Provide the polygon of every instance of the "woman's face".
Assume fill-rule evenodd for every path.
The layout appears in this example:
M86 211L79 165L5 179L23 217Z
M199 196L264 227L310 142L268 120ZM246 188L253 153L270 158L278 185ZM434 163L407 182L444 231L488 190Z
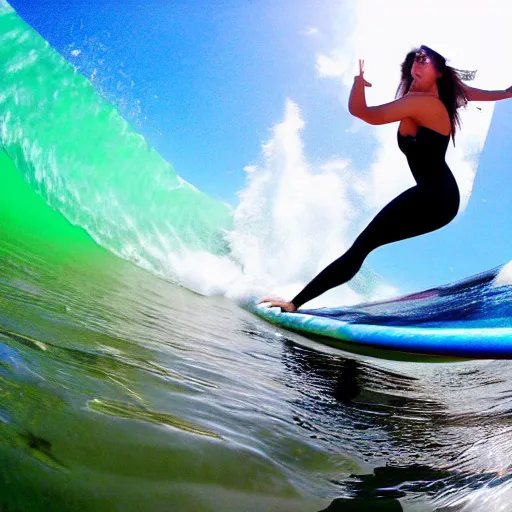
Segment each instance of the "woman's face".
M441 75L436 68L433 60L427 53L421 50L416 54L411 70L411 74L414 80L415 89L419 88L422 90L429 90L436 82L436 81Z

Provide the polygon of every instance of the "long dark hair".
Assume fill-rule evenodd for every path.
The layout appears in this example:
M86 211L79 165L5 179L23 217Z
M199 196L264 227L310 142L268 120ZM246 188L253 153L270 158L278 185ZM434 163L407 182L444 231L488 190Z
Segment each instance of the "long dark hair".
M462 71L447 65L445 58L433 50L425 46L419 48L409 52L401 66L401 80L396 93L396 98L400 98L409 92L413 79L411 72L416 53L422 50L432 58L436 70L443 75L436 81L440 99L447 109L450 118L452 130L451 131L453 141L455 144L455 133L457 128L460 127L460 120L458 112L459 108L467 105L468 99L462 80L472 80L476 72Z

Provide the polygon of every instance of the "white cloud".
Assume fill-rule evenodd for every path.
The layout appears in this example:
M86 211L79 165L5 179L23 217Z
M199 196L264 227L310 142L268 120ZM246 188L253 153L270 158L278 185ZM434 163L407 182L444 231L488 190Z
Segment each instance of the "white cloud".
M316 67L318 74L322 77L337 77L341 78L347 70L349 62L341 53L337 54L333 52L329 55L323 55L321 54L317 56Z
M310 27L306 29L305 34L311 36L313 36L319 34L320 31L319 30L317 27Z

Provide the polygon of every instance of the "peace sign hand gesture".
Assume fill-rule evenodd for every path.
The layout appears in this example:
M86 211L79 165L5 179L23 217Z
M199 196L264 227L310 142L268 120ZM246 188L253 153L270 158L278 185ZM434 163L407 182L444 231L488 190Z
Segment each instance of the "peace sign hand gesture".
M359 75L354 76L354 82L362 84L366 87L372 87L372 84L365 80L364 77L364 60L360 59L359 60Z

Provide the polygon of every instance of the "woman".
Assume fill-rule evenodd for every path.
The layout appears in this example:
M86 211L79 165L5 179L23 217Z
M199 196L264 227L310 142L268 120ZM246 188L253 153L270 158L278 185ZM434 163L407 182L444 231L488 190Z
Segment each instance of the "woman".
M460 124L457 110L469 101L495 101L512 97L512 86L504 91L489 91L472 88L464 84L455 69L447 65L444 57L426 46L421 46L419 50L410 52L401 66L402 76L395 102L369 108L366 104L364 88L372 85L364 79L363 61L359 61L360 73L355 77L349 101L349 113L372 125L385 124L400 121L397 135L399 148L405 155L417 185L399 195L379 212L344 255L333 262L318 275L290 302L266 298L259 303L268 302L270 307L276 306L287 312L293 312L305 303L327 291L350 280L358 272L369 253L380 246L431 232L448 224L457 215L460 199L457 184L445 160L445 156L450 137L454 140L456 129Z

